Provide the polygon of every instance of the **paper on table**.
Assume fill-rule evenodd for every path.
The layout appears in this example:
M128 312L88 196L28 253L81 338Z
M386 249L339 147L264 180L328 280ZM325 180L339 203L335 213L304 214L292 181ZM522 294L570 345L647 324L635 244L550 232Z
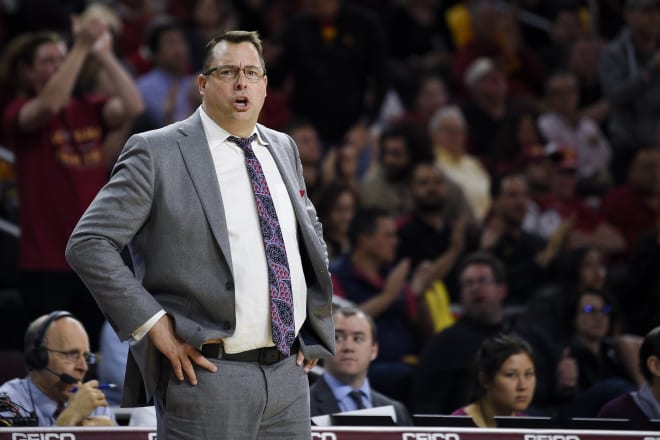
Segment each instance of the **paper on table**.
M358 415L365 416L363 415L387 416L391 417L395 423L397 422L396 413L392 405L386 405L388 406L383 406L363 409L343 412L336 414L347 415ZM313 426L331 426L332 422L331 415L322 415L313 417L311 418Z

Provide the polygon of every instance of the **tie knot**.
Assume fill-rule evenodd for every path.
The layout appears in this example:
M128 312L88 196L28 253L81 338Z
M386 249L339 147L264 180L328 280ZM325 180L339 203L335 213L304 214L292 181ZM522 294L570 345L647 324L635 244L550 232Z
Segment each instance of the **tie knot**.
M355 402L358 409L365 409L365 405L363 399L364 394L361 390L357 389L354 389L348 393L349 397Z
M247 138L241 138L234 136L228 136L227 140L237 145L244 150L249 150L251 149L251 145L254 140L256 137L256 133Z

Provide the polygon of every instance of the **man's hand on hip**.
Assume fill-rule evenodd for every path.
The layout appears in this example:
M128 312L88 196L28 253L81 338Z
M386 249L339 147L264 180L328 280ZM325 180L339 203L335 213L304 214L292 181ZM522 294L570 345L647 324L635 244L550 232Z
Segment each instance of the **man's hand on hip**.
M217 372L217 367L199 352L196 348L180 339L175 333L171 320L168 315L164 315L150 330L148 334L151 340L156 347L170 361L175 376L178 380L183 381L185 373L192 385L196 385L197 381L192 362L212 372Z
M298 350L296 362L298 366L302 366L304 367L304 371L305 373L309 373L317 364L318 363L318 359L305 359L304 355L301 349Z

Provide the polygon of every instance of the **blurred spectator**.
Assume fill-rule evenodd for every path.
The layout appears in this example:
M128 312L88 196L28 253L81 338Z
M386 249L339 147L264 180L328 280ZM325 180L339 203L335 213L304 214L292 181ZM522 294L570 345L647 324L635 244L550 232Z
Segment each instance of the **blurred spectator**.
M544 70L549 71L565 66L571 46L576 41L581 37L587 34L588 30L581 19L582 7L576 2L572 3L568 2L557 2L553 15L548 44L540 50L539 55L540 60L544 63Z
M641 235L637 243L636 249L629 262L626 281L619 296L619 300L628 318L628 330L632 333L638 335L644 335L660 322L660 270L660 226L647 233Z
M301 163L303 167L303 176L308 194L310 198L314 199L317 192L322 185L321 166L322 148L317 130L311 123L305 120L300 119L291 122L287 127L286 131L293 139L298 147Z
M202 70L204 58L204 49L207 42L217 35L229 30L238 29L239 18L233 9L230 0L193 0L191 6L190 22L185 26L185 32L187 44L190 51L190 67L193 72Z
M86 288L69 266L64 257L65 245L77 221L107 179L108 168L118 152L108 147L122 144L120 142L106 143L115 130L120 130L143 110L143 103L132 79L113 54L111 36L105 22L97 16L73 19L74 43L70 51L58 35L44 32L23 35L13 42L3 55L4 80L14 88L17 97L5 108L3 119L8 144L15 152L21 210L20 223L21 230L19 263L20 273L20 289L29 319L56 309L70 309L78 315L89 333L93 349L97 345L102 316ZM116 95L108 97L72 93L86 58L95 58L115 85Z
M564 315L569 309L568 303L580 292L586 290L603 290L609 288L608 272L603 253L596 248L582 247L564 253L560 256L556 278L546 287L541 289L528 301L526 310L520 318L521 321L534 326L547 337L548 341L559 348L567 344L571 334L565 324L567 320Z
M305 2L300 1L280 0L231 0L231 5L235 8L240 20L239 28L244 29L257 30L262 40L266 65L271 65L272 58L270 52L274 49L276 52L280 50L273 46L273 39L282 33L289 19L303 8Z
M119 56L125 60L131 68L134 75L137 76L147 72L151 67L148 50L143 44L146 31L154 16L149 0L112 0L111 5L120 18L122 23L122 32L119 36L118 45L118 50Z
M393 266L398 242L395 221L383 209L371 208L358 211L350 225L350 254L336 262L331 268L334 294L351 301L375 320L378 331L379 355L370 366L369 377L372 386L387 395L408 404L409 394L414 366L423 340L420 335L429 334L430 320L424 302L418 300L425 298L422 294L430 283L430 274L427 266L418 267L407 283L411 267L409 259L405 259Z
M491 204L490 195L490 176L478 159L473 156L466 151L466 142L468 130L466 122L460 109L455 106L446 106L435 113L430 120L429 129L431 136L434 154L437 162L445 174L454 182L461 187L473 214L479 224L483 221Z
M554 380L556 360L554 354L541 335L531 327L517 325L512 317L505 315L504 301L507 294L506 271L501 262L491 254L480 252L468 255L460 264L459 269L460 303L462 308L460 317L455 324L433 336L424 348L414 377L412 410L416 413L437 414L448 414L460 407L472 402L468 396L471 371L476 354L483 341L500 333L517 333L533 346L538 383L535 400L536 404L544 404L552 400L556 384Z
M602 202L602 212L606 220L621 232L625 238L628 256L632 254L636 248L640 236L646 232L653 230L660 222L660 148L637 150L630 166L627 182L609 191Z
M428 127L429 120L434 113L446 105L449 101L449 93L445 82L442 77L434 74L421 76L418 80L412 82L415 88L412 98L412 103L408 106L409 110L402 116L402 120L408 121L412 121L423 127Z
M579 167L579 162L573 150L566 148L556 149L551 143L550 148L546 148L546 155L555 157L550 163L548 179L549 185L549 191L544 194L538 194L533 200L535 207L534 211L529 211L525 221L525 230L540 236L545 239L549 239L565 223L571 223L572 227L568 235L567 247L571 248L584 247L595 247L607 254L616 254L622 252L626 246L622 234L606 220L602 216L599 212L589 206L581 199L576 196L577 174ZM536 181L536 188L541 186L540 179Z
M484 341L479 348L474 364L471 395L469 404L454 411L452 415L469 415L477 427L497 427L495 417L502 416L524 416L527 409L532 401L536 386L536 374L532 350L528 343L514 335L501 334Z
M349 228L356 211L359 209L359 197L356 191L352 188L340 182L334 182L322 188L315 202L319 220L323 226L323 236L327 247L328 255L331 264L336 260L348 254L350 250Z
M305 11L292 17L283 31L282 42L283 53L280 66L293 80L294 85L291 97L291 107L295 117L304 117L310 120L318 130L324 147L328 148L342 143L347 132L356 125L369 126L378 116L387 86L387 56L385 32L382 25L370 11L353 6L350 2L339 0L309 0Z
M645 382L641 389L624 394L608 402L598 413L598 417L628 419L630 424L628 428L638 430L652 430L651 420L660 419L660 327L656 327L645 336L639 351L639 363Z
M197 88L196 77L190 74L189 50L183 29L180 25L168 17L161 16L153 20L150 24L145 37L145 42L150 52L150 58L154 66L146 73L138 77L137 84L146 106L145 112L137 123L136 132L151 129L158 128L183 119L190 115L194 109L190 99L191 87Z
M339 148L332 149L326 153L321 162L321 170L320 185L324 186L333 182L341 182L354 189L359 191L361 176L367 173L361 169L366 165L368 168L368 160L371 153L371 149L370 145L358 145L354 142L348 141Z
M556 71L547 78L545 92L547 111L541 114L538 121L540 131L547 140L563 146L573 151L577 157L578 194L587 195L602 195L611 185L611 178L609 174L609 164L611 156L611 150L609 142L601 131L596 121L587 116L581 115L578 108L579 86L576 74L569 71Z
M603 46L603 42L594 37L582 37L572 42L567 59L567 67L574 72L577 78L579 91L578 108L581 114L592 119L598 123L602 131L607 134L607 122L610 106L608 99L604 97L601 84L598 75L598 62Z
M310 396L311 416L340 413L347 411L392 405L395 412L396 424L400 426L412 426L412 421L407 409L402 403L389 398L371 387L367 375L370 364L378 356L377 328L371 317L357 308L349 307L336 309L333 313L335 332L336 354L332 357L324 359L323 364L325 371L323 375L310 386Z
M364 206L376 206L386 210L396 218L411 211L412 201L410 193L410 183L413 169L420 162L432 160L431 141L424 128L412 123L402 122L387 129L380 135L378 162L374 164L365 177L361 180L360 189L361 200Z
M536 201L548 196L552 190L552 179L556 166L556 161L559 160L559 153L542 145L531 145L524 149L521 155L521 170L525 177L529 190L531 202L528 206L528 211L523 224L523 229L533 232L545 229L542 225L538 223L540 219L540 209Z
M422 75L432 73L436 74L447 71L449 59L446 43L437 22L436 4L435 0L410 0L403 2L397 2L386 10L384 21L390 50L390 57L393 67L394 75L398 80L409 83L414 81Z
M634 390L635 386L633 378L627 370L622 356L611 337L611 331L618 319L616 305L610 295L603 290L586 289L573 296L565 314L569 331L572 333L569 344L564 350L562 362L571 366L558 374L566 374L567 380L559 390L564 399L568 399L570 403L561 408L559 418L578 417L595 417L600 409L606 402L623 393Z
M400 221L398 229L399 242L398 259L409 258L413 271L424 262L432 262L432 276L434 281L443 283L447 294L456 292L456 267L459 260L465 253L476 249L478 245L476 230L469 228L468 217L456 211L451 205L456 205L457 194L460 198L460 189L452 187L442 171L437 165L429 162L417 165L413 172L411 188L413 210Z
M466 88L469 92L469 96L462 106L463 112L469 128L468 151L478 157L488 169L492 168L492 158L495 142L499 135L503 122L512 116L512 111L509 104L507 82L502 72L490 58L478 58L469 67L464 78Z
M617 38L610 42L601 54L599 66L599 75L603 90L611 104L609 124L609 133L613 148L612 173L617 183L622 183L631 160L638 149L660 145L660 3L656 0L626 0L625 17L626 25Z
M472 24L473 38L467 45L459 49L454 53L451 67L454 84L461 92L464 87L469 88L464 79L472 64L480 58L485 57L491 59L502 73L511 97L522 102L535 98L540 92L542 86L543 68L536 55L525 44L521 39L519 26L515 13L515 6L504 3L497 4L488 0L471 1L470 16Z
M507 173L524 169L530 161L536 159L535 151L543 152L542 145L546 143L537 126L537 112L531 108L524 108L514 114L509 114L502 123L494 143L491 172L492 176L500 176Z
M530 202L528 186L523 175L511 173L494 180L491 189L493 205L491 214L484 224L481 234L481 249L492 253L500 259L506 267L509 298L509 303L524 304L547 279L549 268L565 245L571 226L569 222L565 222L558 228L546 243L540 236L526 232L522 227Z
M544 55L543 50L551 43L551 39L555 41L566 41L569 35L579 32L596 32L593 28L592 17L596 15L590 8L591 5L581 0L538 1L534 0L515 1L517 8L516 13L521 29L521 37L529 48L535 51L541 59ZM567 10L568 14L564 15Z

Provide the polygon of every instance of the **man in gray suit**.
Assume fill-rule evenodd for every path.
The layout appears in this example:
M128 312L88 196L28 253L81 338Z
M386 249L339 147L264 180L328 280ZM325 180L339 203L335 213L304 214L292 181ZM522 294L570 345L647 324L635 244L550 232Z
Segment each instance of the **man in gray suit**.
M258 34L236 30L218 36L207 44L204 71L197 79L203 105L187 120L129 138L111 177L77 225L67 247L67 259L92 292L119 337L131 343L122 403L125 407L156 403L159 439L309 439L311 435L306 372L315 365L317 359L334 353L334 333L331 315L331 288L321 227L306 191L296 145L289 137L256 123L266 95L267 78ZM282 284L281 273L273 273L272 242L265 253L264 237L279 236L277 262L287 267L288 299L286 308L272 319L269 291ZM264 202L257 197L266 189L270 230L262 228ZM290 324L283 344L275 318ZM126 247L131 251L133 272L119 255ZM252 144L239 146L235 137L250 138ZM260 175L262 186L253 192L253 184Z
M376 325L371 317L355 307L346 307L336 309L333 314L335 326L335 339L337 346L337 352L335 356L324 360L325 373L310 386L310 404L312 416L322 415L367 408L386 406L390 405L394 407L397 425L406 426L413 425L409 412L403 403L388 397L372 389L367 378L367 374L370 363L375 359L378 353L377 333Z

